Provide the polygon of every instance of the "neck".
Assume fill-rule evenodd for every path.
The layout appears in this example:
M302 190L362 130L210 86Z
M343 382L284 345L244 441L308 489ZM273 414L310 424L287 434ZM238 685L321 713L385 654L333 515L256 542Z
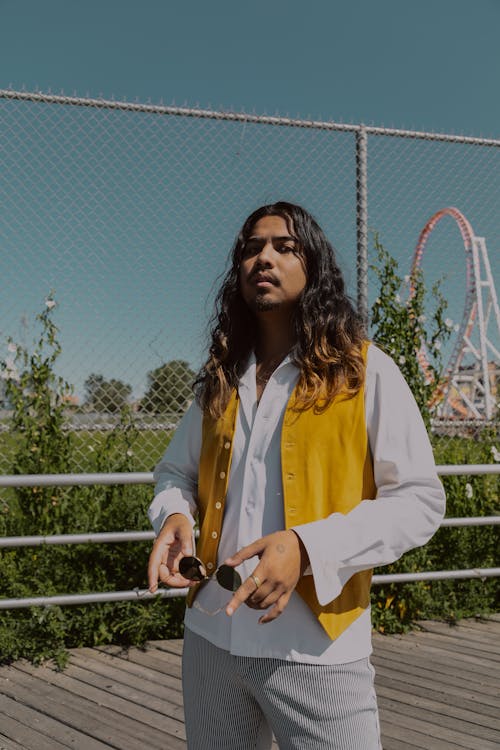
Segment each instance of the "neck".
M278 320L276 316L261 314L258 319L258 334L256 350L256 356L257 362L266 363L280 361L285 357L292 347L294 342L290 328L290 320L288 315L285 319Z

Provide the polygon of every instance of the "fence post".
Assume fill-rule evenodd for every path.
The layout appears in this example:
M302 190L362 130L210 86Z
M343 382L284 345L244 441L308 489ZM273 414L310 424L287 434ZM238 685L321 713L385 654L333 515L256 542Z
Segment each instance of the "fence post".
M356 209L357 231L357 303L358 311L368 329L368 315L368 231L367 224L368 220L367 169L367 129L362 124L356 132Z

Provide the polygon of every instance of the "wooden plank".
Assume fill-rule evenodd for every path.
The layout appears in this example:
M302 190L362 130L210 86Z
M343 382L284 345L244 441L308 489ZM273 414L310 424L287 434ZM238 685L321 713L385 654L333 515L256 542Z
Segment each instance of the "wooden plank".
M496 688L498 684L498 667L489 664L487 660L469 659L466 654L456 653L453 657L448 653L429 645L424 648L423 646L416 647L412 644L408 649L406 644L399 648L397 643L388 641L376 643L375 649L381 655L395 655L400 661L403 656L405 662L418 667L423 665L428 669L435 672L436 676L446 674L458 680L463 679L464 672L467 672L468 680L472 681L479 685L484 685L486 690L488 685Z
M384 723L384 731L388 732L388 736L394 736L391 726L397 725L400 729L409 732L418 732L424 735L425 739L420 747L427 749L446 750L453 744L464 750L476 749L481 750L498 750L498 741L491 741L487 739L476 740L473 734L464 735L462 731L444 726L440 721L435 723L433 721L436 717L429 713L416 710L409 706L402 707L397 703L386 699L384 702L385 710L390 712L391 724Z
M19 700L0 692L0 708L2 733L19 744L25 750L58 750L68 747L67 741L68 737L67 727L58 720L51 719L39 711L24 704ZM109 745L101 745L101 748L109 748Z
M498 716L498 698L492 698L489 704L485 703L482 696L468 692L462 688L456 688L451 685L449 690L435 690L433 680L424 680L408 674L401 674L399 670L389 670L383 665L376 664L376 672L375 683L378 694L378 687L393 687L417 698L422 697L428 697L438 703L443 702L451 707L460 709L466 703L474 713L480 716L489 716L494 718Z
M148 646L162 650L164 650L182 657L183 645L183 639L173 639L171 640L154 640L148 642Z
M456 656L467 654L468 657L481 660L487 657L490 662L496 662L500 664L500 649L497 644L486 643L484 639L471 639L459 633L454 634L430 630L418 634L419 643L427 648L431 647L435 647L439 650L452 652Z
M180 730L184 733L183 727L184 715L182 707L174 706L167 711L165 710L169 703L154 696L144 694L136 689L126 689L122 695L113 690L108 680L101 678L100 686L78 679L78 672L66 670L62 673L50 668L45 668L42 673L41 669L24 664L14 666L46 683L59 687L73 694L136 720L142 722L153 724L157 728L170 734L179 735ZM165 719L175 719L175 722L169 722Z
M16 675L11 674L11 680L2 679L1 688L4 693L19 702L36 710L52 720L61 720L61 726L82 730L89 736L121 750L143 750L145 742L152 748L163 750L165 743L165 735L155 728L115 713L86 699L82 696L74 696L62 689L48 684L44 685L43 692L39 688L38 680L15 669ZM183 729L179 721L179 733Z
M169 674L173 677L181 679L181 658L166 651L155 649L142 650L137 648L130 648L126 650L111 646L107 646L96 649L103 653L110 654L127 662L135 663L162 674Z
M385 707L390 705L393 709L398 705L404 712L406 706L411 713L418 708L417 715L425 714L428 719L443 726L461 730L465 733L472 733L479 738L500 741L500 717L482 716L467 708L454 707L442 701L436 701L421 696L417 697L406 693L394 687L379 685L377 691L378 698L383 698Z
M475 633L479 634L487 638L493 638L498 644L499 632L498 624L487 620L477 619L466 619L452 625L446 622L434 620L430 621L419 621L416 625L424 631L429 630L429 631L445 629L449 632L458 634L463 632L471 635Z
M0 750L25 750L22 745L19 744L13 740L0 733ZM3 721L3 716L2 719Z
M396 724L390 723L382 719L380 724L382 739L382 747L386 750L464 750L464 746L456 744L449 740L442 740L435 737L431 738L424 727L424 731L420 731ZM480 748L469 748L466 750L480 750Z
M377 653L372 658L372 663L379 674L398 679L403 679L416 685L433 690L438 693L460 696L487 705L498 705L498 680L496 684L491 679L491 684L485 684L471 679L466 671L461 671L450 669L441 671L432 669L429 661L419 660L415 662L403 663L406 659L402 658L399 666L397 662L397 656Z
M101 669L105 675L107 669L112 667L117 678L121 673L121 679L128 684L133 684L133 677L139 677L150 683L154 690L161 680L161 684L166 685L181 692L181 684L180 679L167 674L162 674L160 678L156 672L130 661L125 660L91 649L83 649L72 652L72 662L85 668L98 670Z

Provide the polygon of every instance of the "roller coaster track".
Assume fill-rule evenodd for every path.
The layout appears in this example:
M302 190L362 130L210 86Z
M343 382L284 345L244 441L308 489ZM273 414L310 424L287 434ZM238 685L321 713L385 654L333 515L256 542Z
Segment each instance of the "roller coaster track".
M488 332L489 327L495 326L500 338L500 312L485 240L475 235L471 225L464 215L455 207L446 207L433 215L427 222L419 236L413 258L411 279L415 276L422 263L425 248L430 235L440 221L447 215L456 221L462 237L465 253L466 286L465 301L461 322L445 369L442 381L436 388L431 403L435 408L436 417L444 419L491 419L497 409L495 395L500 373L500 354ZM420 365L430 380L431 376L426 350L423 346L419 353ZM410 295L415 291L410 286Z

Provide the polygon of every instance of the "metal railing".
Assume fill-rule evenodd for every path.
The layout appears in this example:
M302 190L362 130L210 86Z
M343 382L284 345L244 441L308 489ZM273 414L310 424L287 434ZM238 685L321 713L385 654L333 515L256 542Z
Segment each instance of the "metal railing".
M157 597L170 598L187 596L188 589L159 589L154 595L146 589L135 588L129 591L99 592L80 594L67 594L51 596L0 599L0 610L26 608L34 606L59 606L135 600L146 601ZM61 486L119 485L148 484L154 483L153 472L138 472L136 473L70 474L24 475L8 475L0 477L0 487ZM154 539L154 531L129 531L37 536L4 537L0 539L0 548L76 544L93 544L147 541ZM485 579L500 576L500 567L442 571L428 571L416 573L377 574L372 577L372 585L455 579ZM479 465L442 465L436 467L440 476L463 475L500 474L500 464ZM462 518L444 518L439 527L455 527L500 525L500 516Z

